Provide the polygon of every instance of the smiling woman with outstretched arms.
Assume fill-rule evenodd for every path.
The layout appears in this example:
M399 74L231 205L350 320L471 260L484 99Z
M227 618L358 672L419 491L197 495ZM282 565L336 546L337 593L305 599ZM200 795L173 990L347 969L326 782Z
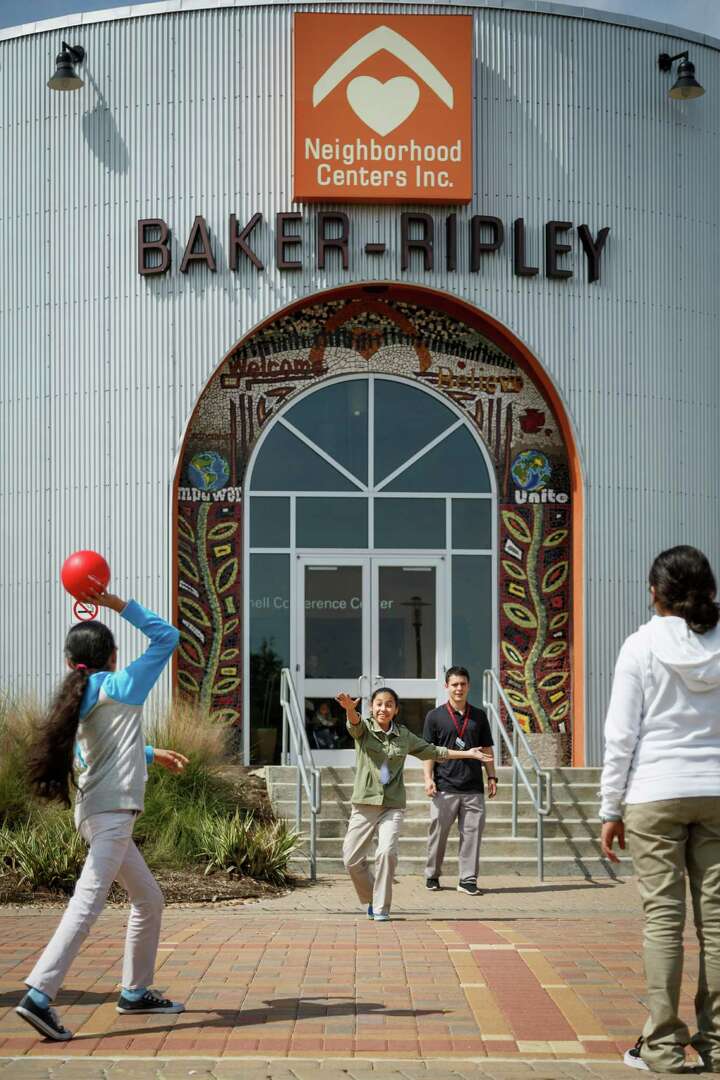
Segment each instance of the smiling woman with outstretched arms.
M444 761L450 759L493 760L478 748L467 750L455 750L429 743L397 721L400 703L395 690L385 687L374 691L371 700L371 718L363 719L356 711L360 701L345 693L338 694L336 699L345 711L348 731L355 743L357 761L352 800L352 811L343 848L343 859L362 905L367 905L368 917L377 921L388 921L391 902L393 875L397 864L399 836L405 809L406 799L403 775L406 757L411 755L423 760ZM374 878L368 864L369 849L376 834L378 839Z

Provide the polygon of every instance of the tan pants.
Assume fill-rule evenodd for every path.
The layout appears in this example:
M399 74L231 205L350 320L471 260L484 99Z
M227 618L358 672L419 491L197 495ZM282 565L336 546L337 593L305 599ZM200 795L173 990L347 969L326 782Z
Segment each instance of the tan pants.
M459 881L476 880L478 875L480 844L485 822L485 809L484 796L479 793L458 794L450 792L438 792L431 800L427 860L425 878L440 878L449 831L457 818L459 833Z
M644 1028L641 1057L653 1071L677 1071L684 1062L683 1047L691 1042L709 1069L720 1072L720 797L699 797L627 805L625 817L626 829L645 914L644 960L649 1016ZM689 880L695 926L700 948L698 984L695 1002L697 1033L691 1038L687 1025L677 1016L683 964L683 931L686 914L686 873Z
M343 848L343 861L362 904L372 904L374 914L389 913L392 899L393 876L398 862L398 842L405 810L363 804L353 805ZM376 835L378 840L375 861L375 876L370 870L369 857L372 841Z

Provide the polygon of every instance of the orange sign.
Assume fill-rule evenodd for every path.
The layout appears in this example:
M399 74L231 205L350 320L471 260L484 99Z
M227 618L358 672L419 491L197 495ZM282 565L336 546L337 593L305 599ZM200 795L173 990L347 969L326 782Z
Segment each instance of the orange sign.
M448 15L399 16L298 13L294 23L294 195L296 200L447 203L468 202L472 197L472 17Z

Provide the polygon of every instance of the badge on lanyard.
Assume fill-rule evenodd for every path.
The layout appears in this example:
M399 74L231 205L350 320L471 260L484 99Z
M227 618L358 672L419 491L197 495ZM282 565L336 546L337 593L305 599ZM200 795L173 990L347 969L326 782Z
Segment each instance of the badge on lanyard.
M460 750L465 750L466 744L464 737L468 724L470 716L470 708L467 704L463 717L462 727L458 726L454 711L448 702L446 706L449 714L451 718L457 734L455 741L455 746Z

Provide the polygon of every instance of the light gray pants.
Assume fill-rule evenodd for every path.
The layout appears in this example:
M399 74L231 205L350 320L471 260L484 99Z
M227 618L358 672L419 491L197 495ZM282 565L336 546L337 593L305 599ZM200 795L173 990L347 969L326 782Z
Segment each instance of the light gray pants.
M427 861L425 874L426 878L440 878L450 829L457 818L459 831L459 881L476 880L478 875L480 844L485 822L485 808L484 795L477 793L458 794L449 792L438 792L431 800Z
M405 810L369 805L354 805L343 846L343 861L362 904L372 904L374 914L389 913L392 899L393 876L397 865L399 836ZM375 876L371 871L369 865L370 847L376 834L378 839L375 861Z
M103 910L112 883L116 880L127 890L131 905L127 930L121 986L126 989L137 989L150 986L153 980L164 903L161 891L131 837L136 816L134 811L116 811L92 815L80 824L79 832L89 844L88 855L69 904L52 938L25 983L54 999L61 986L65 976L95 921Z

